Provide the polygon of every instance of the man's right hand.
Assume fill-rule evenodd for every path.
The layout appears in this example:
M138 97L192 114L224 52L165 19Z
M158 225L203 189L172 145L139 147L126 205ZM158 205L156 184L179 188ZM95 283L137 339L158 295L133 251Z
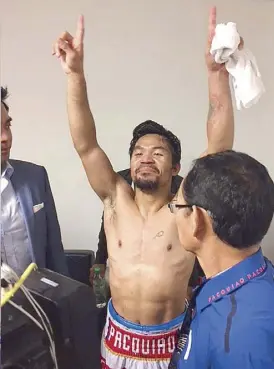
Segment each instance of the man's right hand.
M94 270L96 268L100 268L100 274L102 278L104 278L106 269L106 266L103 264L94 264L90 270L90 274L89 278L91 286L93 286Z
M84 36L84 17L80 16L78 21L76 33L74 37L68 32L63 32L53 45L52 54L56 56L60 61L63 69L66 74L83 74L83 68L84 48L83 44Z
M210 9L210 11L208 23L208 29L207 44L205 58L208 71L208 73L220 72L220 71L228 75L228 73L226 69L225 63L221 64L215 62L214 58L211 54L210 52L213 39L214 39L216 26L216 8L215 6ZM238 47L239 50L243 48L244 44L244 41L242 37L240 37L240 43Z

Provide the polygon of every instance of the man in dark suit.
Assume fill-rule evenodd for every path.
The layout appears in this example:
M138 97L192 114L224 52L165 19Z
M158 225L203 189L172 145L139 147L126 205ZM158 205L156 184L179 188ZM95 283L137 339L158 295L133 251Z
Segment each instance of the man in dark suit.
M68 275L68 273L55 206L51 190L47 173L44 167L23 161L15 160L9 160L12 141L11 123L12 119L9 115L9 110L6 100L8 94L7 89L1 87L1 212L1 260L6 263L20 275L30 263L35 262L39 268L47 268L64 275Z
M96 254L95 264L93 266L90 271L90 283L92 284L94 273L94 267L100 267L101 273L102 278L105 274L107 259L108 259L107 244L106 237L104 229L104 220L102 215L102 220L101 227L98 238L99 238L98 244L98 248ZM195 287L199 282L200 278L204 276L204 274L197 260L196 260L192 274L189 283L189 287ZM173 177L171 187L171 191L174 195L177 193L183 178L179 175ZM126 169L118 172L131 186L132 183L130 169Z

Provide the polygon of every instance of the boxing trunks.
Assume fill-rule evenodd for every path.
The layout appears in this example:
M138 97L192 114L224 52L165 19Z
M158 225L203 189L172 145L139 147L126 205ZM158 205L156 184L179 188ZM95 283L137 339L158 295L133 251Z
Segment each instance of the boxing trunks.
M107 319L102 338L101 351L101 365L102 369L167 369L169 362L177 341L177 333L179 328L182 324L184 317L184 313L169 322L163 324L152 326L144 326L130 322L121 317L115 310L111 300L109 301Z

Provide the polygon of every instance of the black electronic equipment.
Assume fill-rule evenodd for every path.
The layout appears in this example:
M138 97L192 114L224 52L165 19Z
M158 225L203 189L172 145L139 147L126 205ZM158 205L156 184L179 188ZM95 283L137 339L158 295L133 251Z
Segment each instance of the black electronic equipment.
M44 332L38 327L25 315L9 304L5 304L1 310L1 369L14 369L18 368L22 369L53 369L53 362L49 350L48 340ZM18 291L13 301L18 305L27 305L26 298Z
M75 280L45 269L40 269L31 273L24 284L31 292L33 296L43 309L49 318L54 334L54 339L56 347L56 355L59 369L100 369L100 340L98 334L98 309L96 308L95 297L92 288ZM14 312L14 320L12 324L9 323L10 307L8 303L3 307L2 318L2 357L9 359L13 354L13 349L8 342L7 338L9 334L12 336L25 337L29 334L29 347L35 343L44 342L44 348L48 348L48 340L43 331L39 330L31 321L27 322L28 318L18 311ZM37 316L28 301L22 297L22 294L19 290L14 296L13 301L22 305L24 309L28 311L38 320ZM51 367L44 366L40 363L39 366L27 367L25 369L44 369L53 368L53 363L51 359ZM21 339L14 347L17 351L22 341ZM31 326L35 331L36 337L31 331ZM23 334L18 335L21 328Z

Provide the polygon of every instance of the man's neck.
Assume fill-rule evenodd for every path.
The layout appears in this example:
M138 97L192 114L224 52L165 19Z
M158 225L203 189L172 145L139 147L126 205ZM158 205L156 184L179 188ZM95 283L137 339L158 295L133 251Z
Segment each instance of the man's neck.
M204 272L207 279L215 276L229 269L255 253L259 250L260 246L254 246L244 249L237 249L233 247L229 246L218 240L212 240L211 245L209 241L206 246L197 253L197 257L200 264Z
M135 201L137 205L142 216L146 218L147 217L157 212L164 206L172 199L172 194L165 189L159 189L159 190L152 193L146 193L141 191L140 189L136 188L135 191Z

